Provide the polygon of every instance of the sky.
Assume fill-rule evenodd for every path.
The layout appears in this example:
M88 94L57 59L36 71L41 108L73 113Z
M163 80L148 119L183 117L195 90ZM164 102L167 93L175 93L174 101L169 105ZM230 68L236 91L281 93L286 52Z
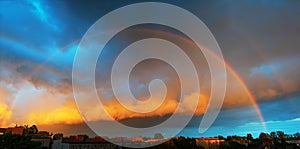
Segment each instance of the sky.
M193 62L198 63L199 80L201 91L185 96L183 102L186 108L180 109L180 115L193 114L189 107L196 94L200 96L199 104L193 118L188 125L179 135L192 137L225 135L245 135L250 132L256 137L261 132L282 131L292 134L299 131L300 121L300 44L299 39L300 25L299 12L300 2L296 0L285 1L281 0L246 0L238 2L228 1L159 1L181 7L191 12L203 21L214 35L223 53L227 71L227 88L222 110L211 128L202 135L197 132L198 126L209 102L210 88L210 82L209 69L204 57L193 57L197 48L185 35L174 29L163 26L150 24L133 26L119 33L108 43L98 61L96 69L96 87L106 110L116 119L129 126L147 127L165 120L174 112L179 101L180 91L180 82L173 68L161 61L148 60L138 64L133 70L130 80L131 90L134 96L140 101L149 98L148 86L150 81L154 79L160 79L164 81L168 90L165 102L155 111L144 114L137 113L124 109L116 100L111 88L109 75L115 58L125 47L142 38L156 37L168 40L178 44L193 58ZM91 1L87 2L79 1L0 1L0 127L30 124L36 124L39 128L55 132L62 132L67 135L85 133L94 134L84 123L79 113L74 98L72 86L72 69L74 57L81 38L94 22L110 11L135 2L113 1ZM93 113L95 121L107 120L98 113Z

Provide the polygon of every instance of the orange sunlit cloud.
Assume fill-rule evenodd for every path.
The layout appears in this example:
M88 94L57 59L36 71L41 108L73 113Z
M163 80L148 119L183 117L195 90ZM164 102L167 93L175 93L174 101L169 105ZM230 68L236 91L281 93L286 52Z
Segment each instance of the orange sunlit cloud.
M8 107L4 104L1 105L1 117L2 125L14 125L15 123L24 124L36 124L40 125L47 124L74 124L81 123L82 119L77 109L74 99L63 96L63 93L54 93L56 94L49 93L45 90L39 94L31 95L28 97L24 96L22 99L32 101L30 100L35 100L36 104L32 105L29 103L23 106L29 106L30 109L25 110L28 113L21 113L23 112L12 110L18 113L18 120ZM163 116L165 115L174 113L178 105L178 100L175 99L175 95L179 93L176 91L168 90L168 94L171 94L165 100L163 104L157 109L151 112L145 114L132 112L123 107L114 99L109 100L108 102L104 103L104 107L106 111L110 114L112 118L117 119L121 119L137 117ZM243 105L251 105L249 98L235 77L228 73L228 80L226 97L224 101L224 108L230 108ZM181 114L193 114L193 111L191 103L199 99L195 98L198 94L200 94L200 98L198 102L198 106L194 114L200 115L204 113L206 109L209 102L209 96L208 92L203 91L203 93L194 93L184 96L182 102L183 108L177 110ZM89 105L91 113L94 117L91 119L96 120L106 120L103 118L103 114L94 112L93 108L97 108L97 105ZM65 102L61 104L57 104L57 102L65 99ZM35 105L38 104L43 106Z
M6 120L11 118L12 113L9 109L7 105L0 103L0 127L2 125L6 125Z
M158 108L155 110L151 112L145 114L143 113L136 113L128 110L121 105L115 100L113 100L104 106L105 110L114 118L116 119L120 119L138 117L139 117L162 116L174 113L178 106L178 101L174 99L165 99L164 103ZM178 109L178 113L183 114L193 114L195 110L191 108L194 106L189 103L194 103L197 98L194 98L200 93L191 93L193 94L183 97L182 106L183 107ZM205 111L208 104L208 99L205 95L200 95L200 100L199 100L197 109L195 111L196 114L203 114ZM146 105L145 108L147 108ZM193 100L195 101L190 101Z
M34 112L29 115L26 119L27 122L31 124L41 124L39 125L48 124L72 124L81 123L82 121L81 117L77 109L74 101L72 100L74 99L68 99L62 106L57 108L50 111Z

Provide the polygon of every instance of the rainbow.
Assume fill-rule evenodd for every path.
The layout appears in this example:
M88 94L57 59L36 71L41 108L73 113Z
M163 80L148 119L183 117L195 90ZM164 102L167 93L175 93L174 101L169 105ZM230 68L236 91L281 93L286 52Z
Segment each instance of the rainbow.
M250 100L250 101L252 104L257 113L258 116L265 131L267 130L267 127L262 113L257 102L255 97L251 92L249 88L247 86L243 80L239 75L233 68L233 67L224 60L217 55L213 52L207 48L203 48L203 50L207 50L207 52L208 52L215 57L218 61L223 62L224 62L226 68L237 80L245 91ZM189 43L194 44L199 44L197 43L196 43L192 40L191 39L184 36L182 36L178 34L170 32L158 30L154 30L154 31L161 32L173 35ZM204 47L202 46L197 46L200 47ZM152 29L151 31L153 31Z
M209 49L205 48L202 49L205 50L214 56L218 61L223 62L224 62L226 68L236 79L240 84L245 91L254 109L255 109L259 119L265 131L267 130L267 127L262 113L260 109L256 99L254 95L252 94L250 90L245 83L238 73L235 71L233 67ZM159 32L171 35L176 37L191 44L199 44L197 43L196 43L189 38L175 33L169 31L165 31L161 30L151 29L142 28L140 29L144 31L148 31L151 33L155 32ZM66 45L61 48L62 50L80 41L80 39L77 39ZM200 47L204 47L202 46L197 46Z
M262 113L256 100L256 99L249 89L245 83L235 70L227 63L225 61L225 65L226 67L229 71L237 80L241 85L242 87L246 92L246 93L250 100L257 113L258 116L263 126L264 130L267 130L267 127Z
M243 80L239 75L232 67L231 65L226 62L221 58L210 50L206 48L203 48L203 50L206 50L211 54L218 60L222 62L224 62L226 68L237 80L245 91L249 99L257 113L258 116L264 128L264 130L267 130L267 127L262 113L257 102L255 97L251 92ZM174 36L187 42L193 44L199 44L197 43L196 43L189 38L186 37L172 32L159 30L151 29L147 29L143 28L142 30L152 32L160 32L168 34ZM62 50L63 50L81 41L79 40L81 39L76 39L59 49ZM42 68L42 64L38 66L30 75L33 75L41 66ZM8 106L11 108L13 107L14 102L13 100L12 105ZM204 46L200 46L198 47L202 47ZM56 54L51 55L52 56ZM0 125L2 123L1 121ZM28 75L27 77L29 77Z

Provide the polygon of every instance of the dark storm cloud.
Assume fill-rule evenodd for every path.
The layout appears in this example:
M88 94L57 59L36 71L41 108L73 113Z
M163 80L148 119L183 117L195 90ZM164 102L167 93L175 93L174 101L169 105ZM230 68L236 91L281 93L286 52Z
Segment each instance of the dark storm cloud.
M299 92L300 87L299 78L300 60L299 58L300 54L299 47L300 49L299 36L300 20L296 14L300 13L299 7L300 1L242 1L238 3L234 2L204 2L202 1L197 4L192 4L199 6L189 9L205 22L214 34L223 52L225 60L238 72L245 81L248 86L258 99L274 98L283 94L287 94L295 92Z
M187 9L192 12L205 22L214 34L220 45L226 60L231 64L249 85L255 84L249 87L255 92L255 85L256 79L249 77L253 70L262 66L275 63L280 60L284 62L299 56L298 48L300 47L297 41L299 34L297 34L300 22L297 18L299 2L295 1L286 2L282 1L266 1L262 2L258 1L243 1L239 3L229 2L217 2L201 1L190 3L183 3L179 1L172 1L171 3ZM76 47L69 48L68 45L81 38L86 30L98 19L106 13L112 10L128 4L127 2L119 1L112 3L108 1L97 2L53 1L29 1L25 2L2 2L1 23L1 29L3 29L1 41L1 60L9 59L15 62L31 61L37 63L54 67L59 71L64 71L69 70L64 74L70 76L71 65ZM52 59L48 57L59 50L72 50L67 58L63 57L69 53L63 51L60 56L54 55ZM284 66L285 71L295 71L295 66ZM279 77L283 78L287 75L281 75L282 71L270 70L279 73ZM277 88L273 86L264 89ZM255 74L264 73L265 72L259 72ZM298 90L298 87L292 90Z

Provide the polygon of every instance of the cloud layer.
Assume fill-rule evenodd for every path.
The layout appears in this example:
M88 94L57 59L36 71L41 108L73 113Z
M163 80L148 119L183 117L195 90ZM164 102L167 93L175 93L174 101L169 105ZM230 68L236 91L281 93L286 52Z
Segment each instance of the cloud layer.
M96 20L111 10L128 4L124 2L100 2L94 3L46 1L32 1L20 2L0 1L0 25L1 29L0 46L0 127L17 124L74 124L83 123L74 101L72 90L72 64L78 43L85 32ZM169 2L187 9L199 17L212 31L220 45L226 61L234 69L228 68L228 81L224 109L238 109L237 112L244 111L245 107L251 107L252 103L243 86L243 82L239 81L232 71L236 71L259 103L270 103L274 106L279 105L289 97L294 97L300 90L300 68L299 35L300 21L297 17L299 10L300 3L296 1L278 1L245 1L237 3L225 2L199 2L193 3ZM137 117L162 117L173 113L177 106L180 95L180 83L176 74L172 68L160 62L150 61L137 65L132 74L131 89L136 98L143 100L149 97L148 86L152 79L158 78L164 81L168 88L168 94L165 102L158 110L145 114L134 113L123 108L115 99L110 84L109 71L114 59L122 49L131 43L141 38L158 37L170 40L182 47L193 58L193 62L197 63L201 87L201 91L183 97L184 109L179 109L181 114L192 114L190 107L190 100L198 100L193 98L194 94L201 94L196 114L200 115L204 113L209 102L210 92L210 78L207 64L204 57L197 50L191 42L186 40L186 37L176 30L160 26L145 25L133 27L121 33L111 41L98 61L96 73L96 82L98 94L105 104L105 109L116 119L125 119ZM278 117L286 120L298 118L287 113L282 114L278 113ZM273 115L263 112L266 119L273 120ZM95 120L102 119L101 114L94 112ZM234 119L232 116L227 119Z

